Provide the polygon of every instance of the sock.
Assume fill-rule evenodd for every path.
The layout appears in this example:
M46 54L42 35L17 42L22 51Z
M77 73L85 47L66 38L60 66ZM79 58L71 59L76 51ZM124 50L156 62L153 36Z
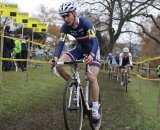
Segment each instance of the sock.
M93 108L95 110L99 110L99 103L97 102L92 102Z

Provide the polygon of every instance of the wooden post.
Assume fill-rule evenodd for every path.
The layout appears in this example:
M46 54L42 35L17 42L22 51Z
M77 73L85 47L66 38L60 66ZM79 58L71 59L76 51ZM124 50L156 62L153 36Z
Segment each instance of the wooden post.
M43 80L44 70L44 65L43 61L45 61L45 56L44 58L45 54L45 47L42 46L41 48L43 49L43 57L41 63L42 61L41 65L42 69L41 67L41 77Z
M29 68L29 64L28 59L30 59L30 53L31 55L30 46L30 42L27 42L27 51L28 49L27 58L27 67L26 80L28 82L29 77L28 79L29 75L29 71L28 73ZM30 38L29 39L30 41Z
M147 65L147 77L146 75L147 79L150 77L150 62L148 60ZM147 83L146 88L146 105L148 101L148 90L149 84L149 80L147 80L146 83Z
M141 95L142 90L141 92L141 87L142 83L140 79L139 83L140 82L139 84L140 88L139 86L140 89L139 91L140 97ZM139 73L141 76L142 74L142 64L140 64Z
M160 116L160 80L159 82L159 87L158 100L158 105L157 112L157 116Z
M1 34L0 47L0 57L3 57L3 49L4 39L3 34L4 36L4 29L0 24L1 30ZM0 93L2 93L2 87L3 89L2 82L2 60L0 60ZM0 22L1 24L1 20L0 18Z

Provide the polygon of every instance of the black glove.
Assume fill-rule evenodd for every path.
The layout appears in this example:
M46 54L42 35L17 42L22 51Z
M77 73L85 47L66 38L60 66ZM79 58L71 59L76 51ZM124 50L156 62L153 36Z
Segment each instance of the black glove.
M55 59L51 59L50 61L51 67L52 70L56 65Z

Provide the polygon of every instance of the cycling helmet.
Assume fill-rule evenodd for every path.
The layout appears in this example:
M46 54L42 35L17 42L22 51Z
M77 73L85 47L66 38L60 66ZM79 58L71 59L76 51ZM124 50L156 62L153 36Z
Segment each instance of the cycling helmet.
M67 3L63 3L60 7L59 10L59 14L62 16L67 15L67 13L72 12L76 10L76 8L73 3L69 2L65 2Z
M108 52L108 56L112 56L112 55L111 51L109 54Z
M124 47L123 50L124 53L128 53L129 51L130 50L126 47Z

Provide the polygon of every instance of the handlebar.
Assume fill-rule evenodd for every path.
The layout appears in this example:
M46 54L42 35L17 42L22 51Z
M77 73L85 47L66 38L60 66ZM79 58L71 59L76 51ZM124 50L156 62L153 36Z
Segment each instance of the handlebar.
M65 61L57 62L58 65L70 64L71 66L71 64L84 63L84 60L77 60L75 61Z

